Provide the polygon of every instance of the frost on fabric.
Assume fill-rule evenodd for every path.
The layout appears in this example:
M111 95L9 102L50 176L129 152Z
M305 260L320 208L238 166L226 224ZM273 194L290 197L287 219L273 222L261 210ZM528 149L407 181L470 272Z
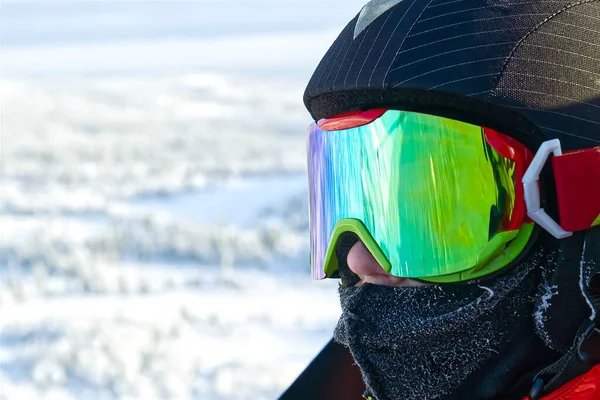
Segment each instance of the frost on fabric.
M546 319L546 312L551 305L551 299L558 294L558 285L551 285L546 281L542 287L543 293L540 299L540 302L536 311L534 314L534 318L538 332L542 333L544 342L549 342L549 338L546 330L544 326Z
M584 289L585 282L591 278L591 270L592 272L591 264L595 261L591 260L586 260L586 249L587 241L584 241L583 248L582 258L580 264L580 288L582 295L586 301L589 306L591 310L590 320L593 321L596 319L596 310L588 296L587 296L585 288Z
M487 286L465 285L458 290L444 289L434 286L415 288L389 287L373 285L339 288L343 313L335 332L335 339L350 348L367 381L368 388L378 397L395 399L428 399L441 398L462 382L485 361L502 351L503 347L512 341L510 329L506 329L505 320L517 325L527 320L531 309L529 289L533 279L531 272L535 267L534 262L525 262L516 268L514 273L496 279Z
M491 288L484 286L478 286L482 289L486 290L489 294L488 300L492 298L495 294L495 293Z

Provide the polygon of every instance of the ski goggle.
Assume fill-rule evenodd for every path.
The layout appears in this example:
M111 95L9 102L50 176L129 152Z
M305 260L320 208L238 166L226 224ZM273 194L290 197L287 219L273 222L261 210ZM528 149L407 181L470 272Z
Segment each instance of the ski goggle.
M334 248L342 233L351 232L357 235L384 270L395 276L435 282L459 282L479 278L496 272L509 265L525 250L536 226L528 214L559 238L569 235L540 209L538 177L549 153L561 149L547 148L533 168L534 157L532 152L514 138L488 128L437 116L396 110L378 109L321 120L312 124L309 130L308 151L311 264L314 279L335 277L338 264ZM523 184L526 174L530 175L528 185ZM585 228L594 225L590 220Z

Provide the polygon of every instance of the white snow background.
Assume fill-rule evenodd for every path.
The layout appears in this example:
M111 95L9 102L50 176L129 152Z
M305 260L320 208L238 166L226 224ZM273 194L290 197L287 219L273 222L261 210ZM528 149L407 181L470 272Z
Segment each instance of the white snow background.
M1 45L0 318L0 400L55 399L276 399L330 338L339 313L335 282L312 282L308 268L307 199L305 167L305 131L311 119L301 103L302 91L314 67L345 23L361 8L363 0L262 0L134 1L2 0L0 16Z

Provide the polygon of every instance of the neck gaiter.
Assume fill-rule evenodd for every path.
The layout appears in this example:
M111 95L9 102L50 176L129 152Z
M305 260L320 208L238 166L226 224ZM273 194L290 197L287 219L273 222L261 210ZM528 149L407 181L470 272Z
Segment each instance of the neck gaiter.
M538 253L506 275L477 284L435 285L424 287L390 287L367 284L355 287L340 287L342 314L334 334L337 341L348 347L362 372L369 394L377 400L480 399L505 398L515 387L517 381L526 375L520 368L527 371L553 359L556 355L544 347L534 332L533 311L539 272L541 268L535 260L543 258Z

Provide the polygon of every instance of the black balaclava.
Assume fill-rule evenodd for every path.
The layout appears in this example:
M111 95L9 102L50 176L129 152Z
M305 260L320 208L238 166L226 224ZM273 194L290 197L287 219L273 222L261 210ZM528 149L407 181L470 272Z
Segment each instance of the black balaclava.
M533 315L537 306L538 292L545 263L552 262L553 254L539 247L509 274L472 284L435 285L424 287L390 287L367 284L352 287L357 278L342 261L340 272L343 284L340 289L342 316L335 331L336 340L348 347L363 374L368 393L377 400L400 399L459 399L522 398L529 386L534 373L558 358L558 354L545 347L535 332ZM347 236L338 248L341 261L353 239Z
M354 111L382 107L429 113L485 126L513 136L535 152L543 140L560 139L564 151L600 146L600 29L600 0L567 1L522 0L373 0L346 26L318 66L304 94L304 103L315 120ZM334 336L349 347L362 371L367 385L378 400L485 398L521 399L536 372L569 351L580 326L595 315L594 309L600 301L586 296L585 289L600 263L600 228L595 228L593 235L582 232L560 242L543 234L524 258L500 276L470 284L422 288L351 287L355 279L341 261L340 274L348 286L340 289L343 314ZM543 179L549 203L544 207L556 219L552 201L554 190L552 176L546 171Z
M344 234L338 243L336 251L340 265L342 315L334 334L336 340L348 347L361 371L370 396L377 400L444 399L521 399L530 392L535 375L568 352L582 323L596 318L600 300L600 226L577 234L558 245L546 233L519 263L503 275L470 283L421 287L390 287L367 284L355 286L359 278L350 271L345 261L349 250L357 239L352 233ZM563 377L554 384L552 390L572 379L575 375ZM595 284L592 293L587 289Z

